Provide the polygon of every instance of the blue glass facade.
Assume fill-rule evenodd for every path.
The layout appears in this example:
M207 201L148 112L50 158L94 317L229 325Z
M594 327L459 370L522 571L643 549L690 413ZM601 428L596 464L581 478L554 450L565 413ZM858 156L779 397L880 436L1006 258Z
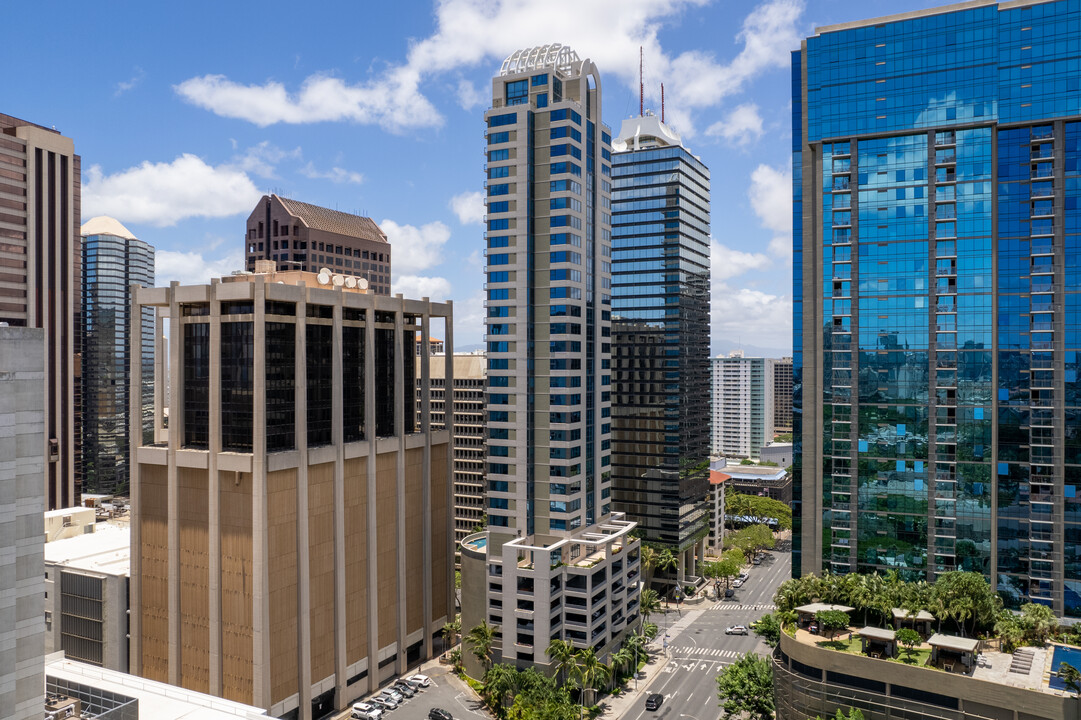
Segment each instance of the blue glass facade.
M625 150L613 154L612 230L613 438L613 493L616 507L637 523L643 538L683 552L707 534L710 424L709 332L710 272L709 266L710 188L709 169L680 145Z
M925 579L955 569L983 572L1011 607L1030 601L1048 604L1062 615L1081 616L1077 483L1081 482L1081 414L1077 409L1077 262L1081 86L1081 0L928 11L848 27L822 29L793 56L795 424L796 572L896 572Z
M102 234L83 237L82 298L83 312L81 318L83 385L82 403L83 463L84 470L83 491L89 493L124 494L129 491L129 380L131 283L154 287L154 248L141 240ZM152 434L154 310L144 309L142 321L142 340L144 431Z

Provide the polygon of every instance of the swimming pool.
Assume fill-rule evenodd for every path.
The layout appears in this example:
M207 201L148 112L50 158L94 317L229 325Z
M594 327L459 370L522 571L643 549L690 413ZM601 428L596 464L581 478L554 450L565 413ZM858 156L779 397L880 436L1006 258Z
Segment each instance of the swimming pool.
M468 542L467 545L471 547L472 549L481 550L485 549L487 544L487 537L482 537Z
M1068 647L1062 646L1055 646L1052 662L1052 672L1057 673L1062 662L1066 662L1081 671L1081 648ZM1065 689L1065 684L1060 678L1053 674L1050 678L1048 686L1052 689L1061 690Z

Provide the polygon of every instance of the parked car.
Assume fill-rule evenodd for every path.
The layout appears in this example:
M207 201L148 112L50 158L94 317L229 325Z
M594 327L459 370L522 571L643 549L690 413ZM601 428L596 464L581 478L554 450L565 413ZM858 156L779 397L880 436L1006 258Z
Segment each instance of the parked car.
M365 701L368 703L377 707L378 708L388 712L394 709L399 705L391 698L383 696L374 696Z
M724 592L724 596L725 598L729 598L734 597L736 591L732 588L727 588Z
M733 626L728 626L725 631L725 635L748 635L748 627L741 625L735 625Z
M452 715L447 710L440 708L433 708L429 711L428 718L430 720L453 720Z
M663 703L664 697L662 694L654 693L648 696L646 700L646 710L655 711L659 709Z
M399 680L392 685L391 688L408 698L415 696L417 692L414 688L404 681Z
M745 571L744 571L739 574L738 579L743 581L746 582L749 578L749 573Z
M761 565L761 559L757 557L755 557L752 561L753 566L754 565Z
M733 582L733 586L737 588L742 587L743 583L744 585L744 580L740 578L738 578Z
M381 720L384 714L384 710L371 703L365 702L354 703L352 709L351 718L354 720Z
M404 702L405 698L401 693L391 688L385 688L381 691L380 696L387 697L391 699L400 705Z
M399 679L396 684L404 683L414 690L419 692L423 688L422 684L418 681L411 678L406 678L402 679Z
M415 674L406 679L412 681L419 683L421 687L426 688L431 685L431 680L428 676L421 674Z

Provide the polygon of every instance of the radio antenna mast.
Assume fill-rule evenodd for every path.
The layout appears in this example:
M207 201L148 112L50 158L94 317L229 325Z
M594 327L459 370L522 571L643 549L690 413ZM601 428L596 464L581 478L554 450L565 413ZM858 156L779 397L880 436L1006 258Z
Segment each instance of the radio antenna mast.
M661 82L661 122L664 123L665 111L664 86Z
M640 117L644 115L644 51L642 46L640 46L640 106L639 111Z

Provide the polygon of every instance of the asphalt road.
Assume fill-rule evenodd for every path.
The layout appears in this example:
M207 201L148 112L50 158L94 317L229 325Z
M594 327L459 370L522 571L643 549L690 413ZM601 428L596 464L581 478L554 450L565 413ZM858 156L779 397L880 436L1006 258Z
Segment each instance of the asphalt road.
M721 712L715 679L722 669L746 652L770 653L768 647L752 633L746 636L724 634L726 627L733 625L747 626L772 609L772 596L778 585L790 576L791 555L787 552L776 552L768 555L761 566L753 566L743 587L736 590L735 597L717 602L708 600L702 605L683 607L678 613L670 611L665 618L657 618L658 625L675 626L679 633L673 632L667 648L669 663L651 683L647 691L661 693L666 697L659 711L645 711L644 696L641 705L624 714L625 720L717 720Z

